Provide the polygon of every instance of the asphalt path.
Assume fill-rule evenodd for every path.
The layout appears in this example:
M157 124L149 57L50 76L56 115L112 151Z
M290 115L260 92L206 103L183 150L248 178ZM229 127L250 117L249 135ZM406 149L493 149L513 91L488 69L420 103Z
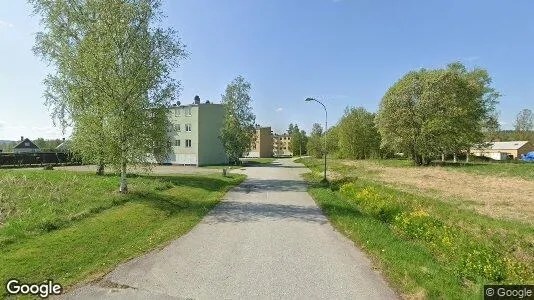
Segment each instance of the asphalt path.
M289 159L282 159L267 167L250 167L240 171L248 175L248 179L225 196L222 202L191 231L166 247L122 264L98 282L80 287L68 294L64 298L100 299L104 298L123 299L353 299L391 299L397 297L363 253L350 241L335 230L306 191L307 187L300 175L307 169Z

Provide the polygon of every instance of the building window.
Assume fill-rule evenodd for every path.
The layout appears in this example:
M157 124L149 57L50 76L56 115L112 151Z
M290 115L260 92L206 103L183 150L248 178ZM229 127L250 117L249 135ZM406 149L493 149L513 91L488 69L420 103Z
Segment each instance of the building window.
M175 130L179 132L180 130L181 132L181 128L180 124L176 124L175 126Z
M177 107L174 111L174 113L175 117L180 116L180 109L178 108Z
M191 116L191 107L186 107L185 110L185 115L187 116Z
M191 126L192 128L191 124L185 124L185 131L187 132L191 132Z
M175 141L175 146L180 146L180 140L178 139L176 140Z
M185 146L186 148L190 148L191 146L191 140L190 139L186 139L185 142Z

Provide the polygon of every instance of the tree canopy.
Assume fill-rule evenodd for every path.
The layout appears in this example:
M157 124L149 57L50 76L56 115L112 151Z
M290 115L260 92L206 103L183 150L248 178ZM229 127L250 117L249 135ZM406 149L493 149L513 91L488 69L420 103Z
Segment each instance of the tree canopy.
M362 159L380 156L380 136L374 122L375 114L369 112L362 107L354 108L349 108L347 107L343 116L336 127L338 128L338 134L339 156L345 158L349 158Z
M522 109L518 114L514 123L514 127L516 134L516 139L521 140L526 140L531 137L531 133L534 129L534 116L533 112L529 109Z
M128 165L146 165L149 160L148 154L152 153L158 158L164 157L168 151L166 131L167 124L166 109L177 94L180 84L171 77L171 73L178 65L179 60L187 55L174 29L157 27L162 17L159 0L128 1L120 0L90 0L66 1L30 0L36 14L40 15L44 30L37 34L34 52L52 65L53 71L45 80L45 102L52 110L52 116L64 127L73 126L72 149L87 162L102 164L106 163L121 171L121 192L127 192L126 173Z
M376 119L376 123L382 138L382 145L409 154L416 164L428 164L431 158L444 153L454 153L469 148L474 144L483 142L484 138L483 131L488 121L495 113L495 106L499 95L490 85L492 80L486 70L477 68L469 71L460 63L454 63L443 69L413 71L408 73L390 88L382 99Z
M308 137L307 138L306 133L304 130L300 130L297 124L293 124L291 123L288 128L288 133L291 139L290 142L289 147L293 154L294 155L301 155L307 153L307 149Z
M255 132L255 116L251 108L252 99L250 95L251 85L244 77L238 76L226 87L225 94L222 95L222 102L224 106L224 121L220 136L225 148L226 153L231 162L238 163L240 157L245 153L250 151L251 145Z

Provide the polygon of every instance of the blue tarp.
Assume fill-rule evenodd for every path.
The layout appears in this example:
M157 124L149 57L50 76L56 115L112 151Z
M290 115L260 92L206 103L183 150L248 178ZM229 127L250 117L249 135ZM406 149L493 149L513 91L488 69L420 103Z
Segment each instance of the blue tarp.
M529 162L534 162L534 152L530 152L528 153L523 155L522 160Z

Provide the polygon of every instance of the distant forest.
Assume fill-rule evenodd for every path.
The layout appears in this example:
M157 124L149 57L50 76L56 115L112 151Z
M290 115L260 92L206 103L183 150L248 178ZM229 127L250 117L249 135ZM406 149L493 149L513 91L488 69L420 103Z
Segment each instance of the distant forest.
M492 141L525 141L523 140L529 141L534 144L534 131L522 132L518 132L514 130L502 130L498 132L492 137L487 137Z

